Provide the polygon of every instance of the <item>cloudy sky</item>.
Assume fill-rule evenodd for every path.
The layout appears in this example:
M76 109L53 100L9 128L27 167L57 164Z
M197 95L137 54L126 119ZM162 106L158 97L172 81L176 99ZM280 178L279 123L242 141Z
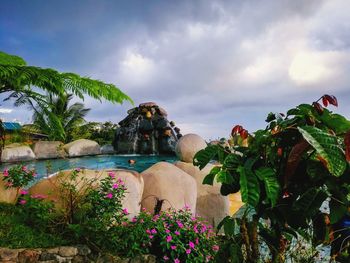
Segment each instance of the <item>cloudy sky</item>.
M265 126L264 120L269 111L282 112L303 102L311 102L326 93L337 96L340 106L334 111L350 116L350 0L233 0L223 1L205 0L199 1L148 0L132 1L92 0L78 1L30 0L0 0L0 50L21 56L31 65L54 68L63 71L74 72L115 84L131 97L137 104L148 101L154 101L167 110L171 119L181 128L183 133L198 133L207 139L227 136L233 125L240 124L252 131ZM92 109L87 120L119 122L133 105L126 103L121 106L85 98L85 104ZM13 108L11 103L0 102L0 117L9 120L17 119L25 123L31 122L31 113L25 108Z

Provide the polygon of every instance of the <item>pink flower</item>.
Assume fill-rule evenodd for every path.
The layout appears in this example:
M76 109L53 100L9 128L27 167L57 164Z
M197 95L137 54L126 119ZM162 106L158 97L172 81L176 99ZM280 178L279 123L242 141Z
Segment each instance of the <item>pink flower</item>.
M117 189L119 186L119 184L113 184L112 188L115 189Z
M121 185L124 185L124 181L122 179L118 178L117 182Z
M199 240L200 239L196 238L195 243L197 246L199 244Z
M147 234L151 234L151 232L148 228L146 231Z
M129 224L126 222L122 222L122 226L127 226Z
M174 245L173 244L170 248L173 250L175 250L177 247Z
M170 242L172 240L172 236L170 235L169 234L166 238L166 242Z
M113 172L108 172L108 176L110 176L113 180L115 177L115 173Z
M19 204L23 205L27 203L27 201L23 199L19 201Z
M30 196L32 197L30 198L39 199L44 199L48 197L45 195L39 194L35 194Z
M13 186L13 183L12 182L8 182L7 181L6 186L9 187Z
M138 222L143 223L144 223L144 219L142 219Z
M173 232L176 234L174 235L180 235L180 232L178 231Z
M27 171L27 167L25 166L23 166L22 169L23 171Z
M219 250L219 246L217 245L213 245L212 248L212 250L216 252L217 251Z
M190 210L190 206L187 204L185 204L184 209L186 210Z
M191 249L186 249L186 254L190 254L191 253Z
M106 198L111 199L113 198L113 194L112 193L108 193L106 196Z
M198 229L197 228L197 224L195 224L193 228L193 229L195 233L199 233Z
M134 223L137 222L137 218L135 217L133 218L132 219L133 224Z
M166 233L170 233L170 230L168 229L165 230Z
M76 168L75 170L76 172L80 172L82 170L80 168Z
M165 261L168 261L169 259L170 258L165 255L163 258Z
M122 211L124 215L128 215L129 213L127 209L128 208L123 209Z
M180 263L180 261L177 257L174 261L174 263Z
M189 243L189 247L193 249L194 249L195 245L194 243L190 241Z
M28 194L28 191L23 189L23 190L20 191L21 196L22 195L24 195Z
M156 234L157 233L156 229L152 229L151 232L152 234Z
M177 221L177 226L178 224L179 228L183 228L184 227L181 221Z
M3 172L3 176L6 177L8 177L9 176L8 169L5 169Z
M154 236L153 235L149 235L149 238L152 239L153 239Z

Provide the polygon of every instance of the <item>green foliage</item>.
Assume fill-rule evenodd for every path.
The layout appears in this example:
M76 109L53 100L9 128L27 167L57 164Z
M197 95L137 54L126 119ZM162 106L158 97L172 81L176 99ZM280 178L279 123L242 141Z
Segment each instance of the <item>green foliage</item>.
M18 205L17 206L8 204L4 204L0 203L0 247L19 248L40 248L53 247L71 244L66 240L65 240L59 232L54 233L48 232L46 228L44 229L34 228L23 221L22 207Z
M346 137L350 129L350 121L338 114L333 113L320 105L317 100L312 105L302 104L288 111L287 115L270 113L266 120L268 124L266 128L247 136L242 126L237 125L233 128L230 148L219 145L207 147L196 154L193 163L202 170L212 159L220 162L205 178L203 183L212 184L215 179L222 184L220 192L224 195L236 192L240 189L243 202L247 204L247 208L254 212L252 218L243 213L243 219L240 224L240 230L242 238L240 244L247 253L242 257L248 262L255 262L259 259L257 246L259 233L270 249L272 262L284 262L285 256L288 246L283 240L290 236L291 231L305 232L307 230L316 231L311 222L319 213L320 206L326 199L330 197L330 218L332 223L336 223L347 215L349 204L350 189L348 185L350 181L350 170L348 161L350 156L346 156L344 152L350 153L350 140ZM325 108L329 104L337 106L337 99L333 96L325 95L318 99L323 101ZM259 223L263 219L268 219L272 224L264 227ZM248 146L244 148L242 142L247 138ZM242 140L236 140L238 135ZM329 236L324 237L329 240Z
M5 183L5 187L10 188L20 188L25 186L34 179L35 175L36 175L34 170L30 170L25 166L21 165L17 165L15 166L14 166L9 169L5 169L3 172L3 177L2 179Z
M85 122L84 118L91 109L84 108L84 104L76 102L70 105L70 101L74 98L72 94L64 94L58 97L53 95L54 94L48 93L45 103L40 103L34 104L29 97L23 99L24 103L31 105L32 110L34 111L33 120L33 124L34 128L38 130L42 133L47 134L50 140L60 140L65 142L69 142L72 137L72 133L75 128L79 126Z
M51 69L44 69L39 67L27 66L25 62L22 58L1 52L0 55L0 93L7 92L14 92L18 94L26 94L30 96L34 99L42 97L39 93L32 91L30 87L37 87L43 90L60 96L69 91L83 100L84 93L95 99L105 99L114 103L121 103L126 100L132 102L132 100L115 86L112 84L107 84L101 81L79 76L79 75L72 73L59 73L58 71Z

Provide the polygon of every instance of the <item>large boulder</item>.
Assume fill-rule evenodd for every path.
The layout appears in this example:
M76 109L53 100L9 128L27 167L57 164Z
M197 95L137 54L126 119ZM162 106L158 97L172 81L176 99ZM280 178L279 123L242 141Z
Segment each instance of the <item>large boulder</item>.
M206 148L207 145L204 139L198 135L194 134L186 134L180 138L176 146L175 151L179 159L184 162L191 163L193 162L193 159L196 153L201 150L205 148Z
M97 142L90 140L84 139L81 139L74 141L63 146L64 149L67 153L69 157L76 157L80 156L93 155L100 154L101 150L99 145Z
M103 145L101 148L101 154L111 154L115 153L114 147L111 145Z
M99 171L84 169L78 173L77 179L70 179L71 170L63 171L53 175L38 182L29 189L30 194L35 195L42 195L47 196L47 200L54 200L56 208L60 208L64 207L64 197L60 191L62 188L62 184L69 182L74 184L79 192L82 193L86 192L89 188L98 186L101 179L107 177L109 172L113 172L115 176L114 180L122 179L125 183L127 189L124 197L122 201L123 208L127 208L129 213L128 217L131 218L137 215L140 211L140 207L144 184L142 176L138 173L134 171L124 170L107 170Z
M13 144L5 147L2 152L1 157L1 161L4 162L13 162L26 161L30 161L35 159L35 155L31 148L28 146L17 144Z
M65 156L65 153L63 149L63 143L59 141L39 141L35 143L34 148L34 153L36 157L36 159L44 159L61 158Z
M156 204L156 200L164 200L160 211L168 210L169 208L182 209L186 206L188 206L194 215L196 210L197 190L197 185L195 179L174 165L166 162L159 162L149 168L141 173L145 183L141 206L150 212L153 212Z
M214 182L214 186L206 185L202 184L204 177L209 174L210 171L215 165L209 164L201 170L197 167L190 163L180 162L176 162L175 165L182 170L193 177L196 181L197 185L197 197L196 214L203 218L213 225L216 226L226 216L230 214L230 205L229 198L220 194L220 190L221 184Z
M4 174L0 173L0 203L10 203L14 204L16 202L17 198L17 189L15 188L11 188L7 189L3 180L3 175Z

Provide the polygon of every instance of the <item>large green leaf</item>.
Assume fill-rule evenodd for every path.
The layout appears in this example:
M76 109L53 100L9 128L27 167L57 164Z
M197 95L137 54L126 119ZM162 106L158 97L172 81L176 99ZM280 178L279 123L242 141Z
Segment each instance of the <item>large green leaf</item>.
M330 110L325 109L323 113L319 118L321 121L338 134L345 133L350 130L350 121L348 120L343 116L338 114L334 114L329 111Z
M264 182L266 194L267 194L267 198L271 201L272 206L275 206L276 203L280 192L280 186L275 172L273 169L266 167L261 167L255 171L256 174L259 179Z
M306 141L315 149L318 154L326 163L327 168L331 174L338 177L342 175L347 167L347 163L343 152L339 145L336 137L325 132L315 127L311 126L305 126L303 127L298 127L298 129Z
M222 147L218 145L210 145L196 153L193 160L193 163L195 166L199 166L199 169L203 169L214 157L218 155L218 153L221 149Z
M347 206L341 203L337 200L331 199L330 203L329 201L330 213L330 218L331 224L335 224L336 223L346 215L347 211Z
M301 212L301 216L304 218L311 217L315 215L319 210L322 204L328 196L326 192L322 189L312 188L307 191L295 202L293 206L293 210L297 210Z
M233 179L229 172L227 170L221 169L222 170L218 173L216 178L218 183L222 183L229 184L233 183Z
M240 185L242 201L254 207L256 207L258 204L260 196L260 186L258 180L256 176L253 172L250 165L244 165L246 166L241 166L237 169L240 175Z
M204 179L202 183L202 184L213 185L214 179L216 175L220 172L221 168L221 167L216 166L212 168L210 172Z
M233 154L229 154L225 159L223 164L223 168L225 168L229 170L233 170L237 169L237 168L242 162L242 157L237 154L231 153Z

